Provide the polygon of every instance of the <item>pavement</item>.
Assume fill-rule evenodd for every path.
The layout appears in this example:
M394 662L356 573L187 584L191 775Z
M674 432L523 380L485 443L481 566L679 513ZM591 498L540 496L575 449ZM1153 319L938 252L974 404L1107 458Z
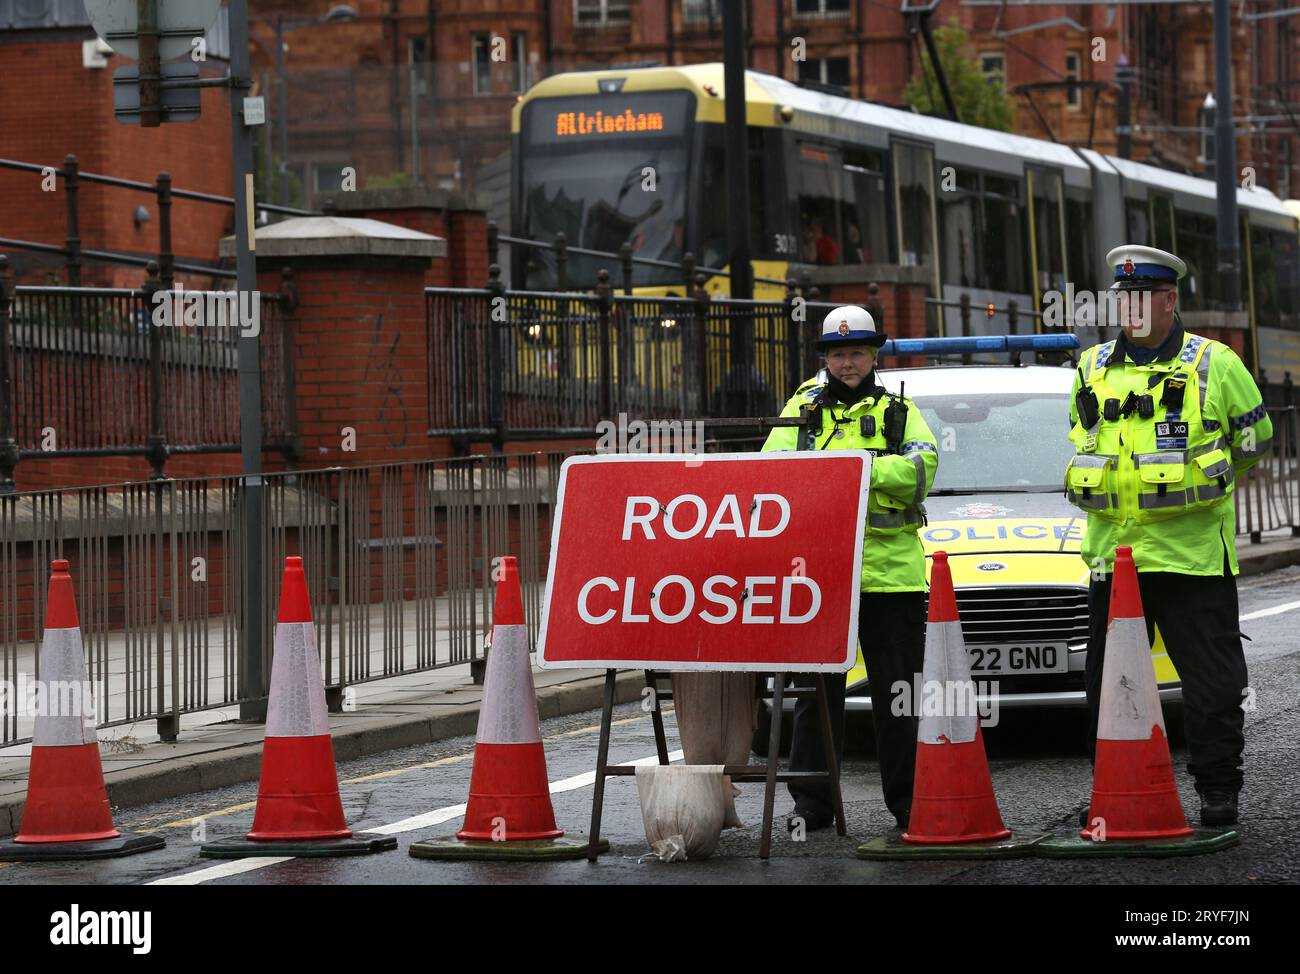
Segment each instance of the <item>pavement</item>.
M259 779L264 724L239 721L237 707L185 715L178 741L170 743L157 739L152 720L100 729L100 746L110 803L117 810ZM473 684L467 664L355 685L352 710L329 715L336 759L341 762L402 748L474 735L483 687ZM599 670L542 670L533 668L541 719L561 717L600 708L605 674ZM15 833L26 794L30 748L30 744L0 749L0 838ZM1300 541L1286 530L1266 535L1258 545L1240 539L1238 551L1242 575L1258 575L1300 563ZM638 698L645 683L641 671L625 671L618 675L616 700L621 704Z

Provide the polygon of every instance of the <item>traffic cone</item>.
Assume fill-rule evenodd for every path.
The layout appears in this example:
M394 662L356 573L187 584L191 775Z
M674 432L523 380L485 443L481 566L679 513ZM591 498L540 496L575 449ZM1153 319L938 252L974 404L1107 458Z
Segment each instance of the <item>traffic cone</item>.
M933 714L924 706L919 721L913 796L907 832L897 839L887 837L863 844L858 851L859 858L925 858L1006 857L1028 854L1041 835L1017 836L1004 826L995 796L983 741L969 660L959 620L954 587L946 553L939 550L932 558L925 654L920 697L928 696L935 687L942 693L943 713Z
M1177 792L1131 547L1119 546L1115 552L1094 764L1093 788L1087 826L1074 835L1053 837L1040 844L1038 853L1049 857L1096 856L1166 856L1204 853L1231 847L1240 841L1235 830L1189 828Z
M1088 826L1080 831L1081 838L1101 840L1171 838L1191 835L1177 791L1151 657L1151 653L1131 547L1117 548L1111 592L1094 767L1094 776Z
M154 835L124 834L114 828L98 746L93 704L88 678L68 561L58 558L52 562L40 656L41 710L35 716L27 796L17 837L0 845L0 859L13 861L87 859L117 857L164 847L165 839Z
M396 848L395 836L372 840L354 839L343 814L329 727L329 719L316 645L313 619L301 557L288 556L285 563L275 635L272 675L258 796L252 829L245 837L202 845L201 856L224 858L277 855L350 855Z
M516 558L508 555L502 559L502 576L496 587L493 623L477 729L469 796L463 826L453 839L441 839L412 844L411 855L418 858L578 858L586 854L588 843L586 836L568 837L556 826L542 741L529 650L529 641Z
M1007 838L1012 834L1003 824L993 789L977 711L969 660L958 615L954 590L946 553L938 552L933 557L928 612L923 687L943 687L945 707L950 698L958 704L953 714L922 714L919 724L913 797L908 830L901 836L905 842L940 844L993 841Z

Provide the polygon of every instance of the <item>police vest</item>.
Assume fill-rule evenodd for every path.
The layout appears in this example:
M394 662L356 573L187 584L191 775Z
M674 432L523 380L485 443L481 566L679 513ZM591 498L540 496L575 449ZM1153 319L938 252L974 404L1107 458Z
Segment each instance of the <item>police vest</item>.
M1098 419L1092 428L1084 428L1082 415L1069 435L1077 450L1065 474L1066 496L1071 503L1089 513L1113 522L1151 523L1220 504L1228 498L1235 484L1229 443L1216 421L1203 417L1212 349L1219 343L1188 333L1179 354L1169 361L1140 366L1124 361L1108 365L1116 342L1108 342L1083 355L1083 384L1090 385L1098 400Z
M801 386L795 394L802 396L801 411L813 413L806 428L801 433L801 449L819 449L867 450L874 456L906 451L909 444L901 443L895 448L886 441L884 415L893 396L878 387L853 406L820 402L824 387L813 379ZM896 500L883 491L868 490L868 534L895 535L905 531L916 533L925 520L925 504L908 504ZM918 466L918 483L926 483L925 464L919 455L912 461ZM875 399L864 407L863 403L874 395ZM908 409L916 409L915 404L908 402Z

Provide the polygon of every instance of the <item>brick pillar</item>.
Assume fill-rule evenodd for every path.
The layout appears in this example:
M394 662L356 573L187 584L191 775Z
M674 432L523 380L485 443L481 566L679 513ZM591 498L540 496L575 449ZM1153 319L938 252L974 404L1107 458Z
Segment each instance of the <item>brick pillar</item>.
M282 268L291 267L298 296L297 306L290 314L295 390L296 424L302 447L300 467L355 466L428 457L424 285L433 260L445 256L445 240L390 224L336 217L292 219L257 231L258 287L272 294L280 289ZM284 468L279 455L268 452L263 456L268 470ZM221 243L223 252L233 243L229 237Z
M425 281L426 286L485 287L487 282L486 238L486 214L474 194L417 187L392 189L375 189L333 194L325 198L322 204L324 212L353 217L366 217L413 229L445 239L448 243L446 259L434 260Z

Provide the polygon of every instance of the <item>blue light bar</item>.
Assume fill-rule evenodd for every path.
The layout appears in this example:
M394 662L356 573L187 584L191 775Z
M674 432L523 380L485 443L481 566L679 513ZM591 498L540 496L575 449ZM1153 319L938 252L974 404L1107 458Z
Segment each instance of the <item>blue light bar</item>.
M894 339L886 341L881 349L881 354L938 356L958 354L1027 351L1058 351L1079 348L1079 338L1074 333L1051 333L1053 334L974 336L913 339Z

